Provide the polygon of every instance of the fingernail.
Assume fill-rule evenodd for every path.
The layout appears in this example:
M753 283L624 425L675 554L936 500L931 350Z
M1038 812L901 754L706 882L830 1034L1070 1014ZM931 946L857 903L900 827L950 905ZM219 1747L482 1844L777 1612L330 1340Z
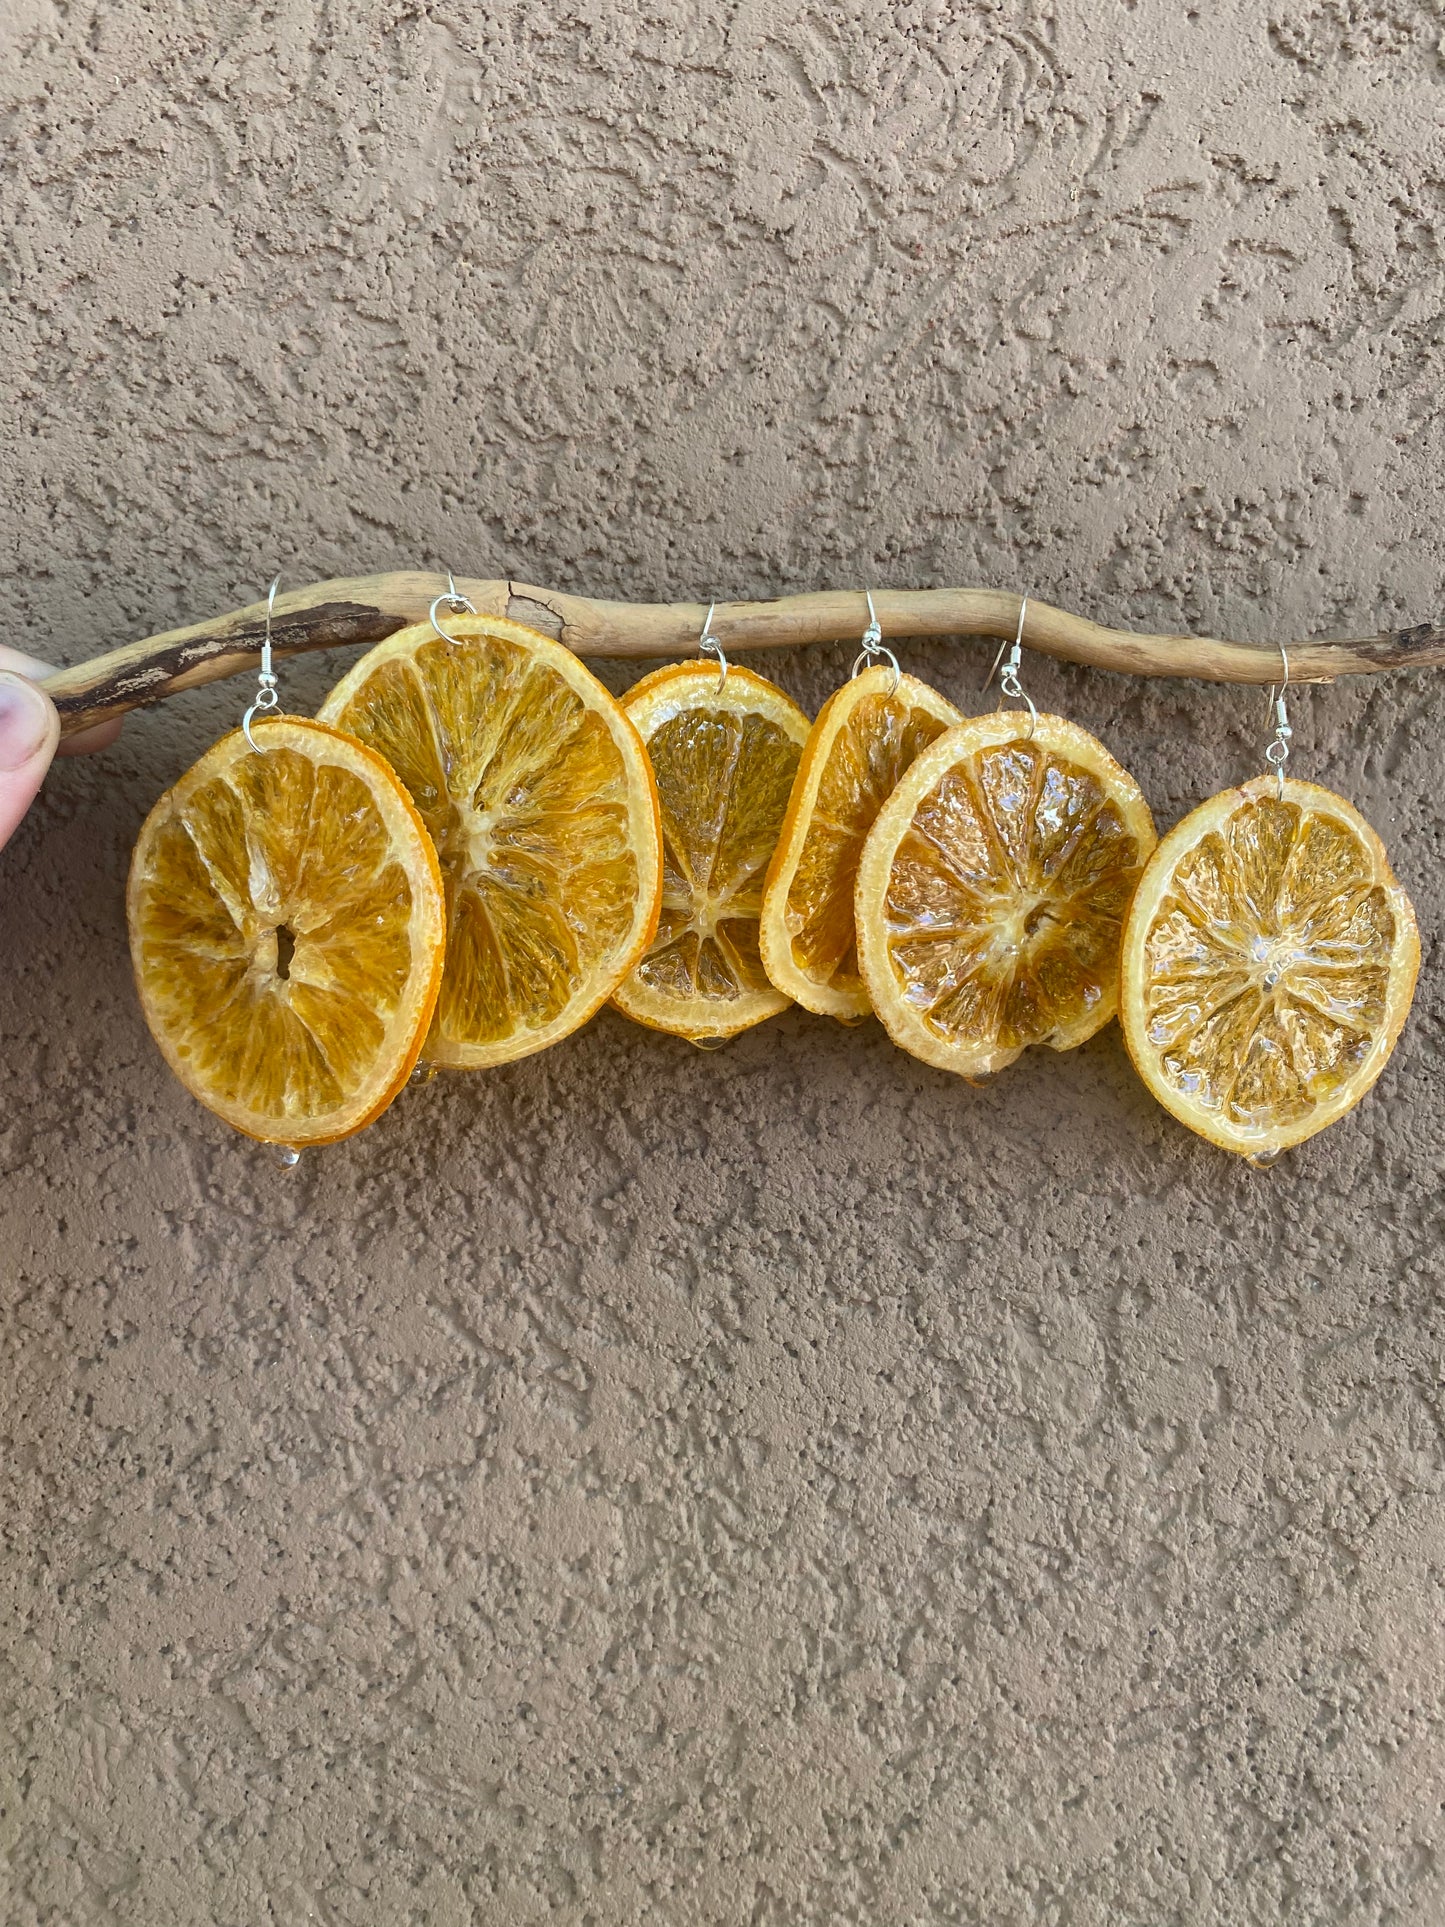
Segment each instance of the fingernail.
M46 740L52 726L51 706L42 692L23 678L0 671L0 770L13 771L28 762Z

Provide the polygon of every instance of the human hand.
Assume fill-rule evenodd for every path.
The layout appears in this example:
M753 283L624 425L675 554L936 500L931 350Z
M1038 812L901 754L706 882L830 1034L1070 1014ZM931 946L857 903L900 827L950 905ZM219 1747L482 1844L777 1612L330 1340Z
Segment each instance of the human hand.
M82 754L109 746L120 732L120 719L80 733L60 744L60 719L51 701L36 684L54 671L51 664L0 646L0 847L4 846L24 816L40 786L55 754Z

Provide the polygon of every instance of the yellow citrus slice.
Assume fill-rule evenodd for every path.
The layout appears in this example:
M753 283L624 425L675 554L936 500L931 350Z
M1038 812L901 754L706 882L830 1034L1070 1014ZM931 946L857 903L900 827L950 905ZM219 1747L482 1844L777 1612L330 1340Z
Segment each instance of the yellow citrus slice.
M635 1021L700 1042L725 1039L785 1008L790 1000L771 985L760 962L758 929L764 873L776 843L809 725L805 715L778 686L745 669L732 665L720 687L718 664L703 660L668 666L641 680L623 700L646 745L656 777L662 816L664 867L661 915L653 945L613 996L616 1006Z
M1361 1100L1384 1068L1411 1005L1420 958L1415 916L1377 835L1348 801L1311 783L1265 776L1213 797L1185 817L1160 843L1144 872L1124 933L1121 1020L1129 1052L1147 1087L1178 1119L1215 1144L1265 1163L1339 1118Z
M394 774L379 756L345 735L307 720L282 716L254 723L255 750L238 730L222 739L156 804L142 827L129 874L127 906L135 978L145 1018L171 1069L190 1092L234 1128L257 1139L297 1146L337 1141L369 1124L394 1099L413 1067L437 998L443 967L444 906L440 871L424 826Z
M1145 860L1156 842L1150 810L1136 784L1096 739L1066 719L1040 714L1032 734L1016 712L973 718L947 730L917 757L877 816L860 858L855 907L860 966L875 1009L896 1043L928 1063L969 1076L988 1075L1013 1061L1030 1043L1072 1049L1097 1032L1116 1013L1122 924Z
M580 1027L603 1003L645 950L656 924L662 875L656 790L638 732L603 685L562 644L506 619L462 614L445 620L453 645L424 623L399 631L364 656L328 696L321 718L354 734L387 758L413 799L438 850L447 893L447 959L440 999L424 1054L437 1065L466 1068L500 1065L543 1049Z
M854 918L854 892L862 844L883 802L922 749L962 717L952 704L927 685L888 666L867 668L836 691L816 717L800 761L778 843L764 880L759 953L771 984L811 1011L846 1021L867 1015L872 1007L858 967Z

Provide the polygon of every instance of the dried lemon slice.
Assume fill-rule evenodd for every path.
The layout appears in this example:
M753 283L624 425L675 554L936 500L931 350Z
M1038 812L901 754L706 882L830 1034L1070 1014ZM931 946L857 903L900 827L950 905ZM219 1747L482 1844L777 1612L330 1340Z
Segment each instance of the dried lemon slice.
M537 632L502 618L466 615L446 619L453 645L425 622L400 631L365 655L327 698L320 717L351 732L385 756L409 791L437 847L447 891L447 966L426 1055L438 1065L475 1069L509 1062L556 1043L589 1019L643 952L655 928L662 875L656 791L641 740L614 698L568 649Z
M855 905L860 965L876 1011L897 1043L926 1062L967 1075L988 1075L1013 1061L1031 1043L1071 1049L1099 1031L1117 1009L1120 930L1143 865L1155 842L1152 818L1137 785L1095 738L1065 719L1040 714L1030 735L1016 713L996 713L951 727L918 756L879 813L860 859Z
M886 665L865 669L836 691L816 717L801 758L779 840L765 878L759 952L772 985L812 1011L847 1021L867 1015L872 1007L858 967L854 919L854 890L862 844L881 806L921 750L962 717L952 704L925 684Z
M785 1008L790 1000L771 985L760 962L758 929L764 872L774 850L809 725L805 715L778 686L741 667L730 667L721 686L717 663L696 661L669 666L643 679L624 697L624 706L643 737L655 772L661 806L664 855L662 910L654 942L614 996L616 1006L635 1021L701 1042L725 1039Z
M1160 843L1144 872L1124 933L1121 1021L1130 1055L1148 1088L1177 1118L1211 1142L1264 1163L1323 1128L1360 1102L1385 1065L1411 1005L1420 958L1415 916L1377 835L1348 801L1311 783L1265 776L1214 797L1186 816Z
M156 805L141 828L129 875L127 906L135 979L146 1020L171 1069L191 1093L233 1127L257 1139L297 1145L329 1143L357 1131L382 1112L407 1080L435 1006L443 965L443 894L435 852L404 790L382 758L344 735L301 718L279 717L254 723L255 750L238 730L219 741Z

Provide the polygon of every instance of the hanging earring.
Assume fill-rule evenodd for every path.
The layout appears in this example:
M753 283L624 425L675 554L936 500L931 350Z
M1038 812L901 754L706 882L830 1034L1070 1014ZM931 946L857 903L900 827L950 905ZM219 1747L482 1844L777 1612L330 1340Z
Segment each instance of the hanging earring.
M902 672L894 652L885 645L871 591L864 591L869 619L850 678L827 700L814 722L801 756L781 834L765 878L760 929L761 960L772 985L808 1009L850 1024L863 1021L873 1008L857 962L854 896L862 845L883 803L921 751L962 716L938 691Z
M563 1040L589 1020L640 957L656 929L662 874L656 794L643 745L614 697L565 644L507 619L477 612L448 573L446 590L431 602L427 619L394 633L357 662L320 707L320 720L351 732L386 758L401 779L436 844L447 891L447 960L441 995L425 1051L428 1067L482 1070L515 1061Z
M1028 603L1025 597L1000 682L1000 708L947 729L919 754L878 813L859 860L855 907L860 968L876 1010L895 1042L926 1062L975 1079L993 1074L1034 1043L1069 1050L1095 1034L1117 1010L1121 925L1155 835L1150 811L1137 785L1096 738L1072 722L1038 711L1018 679ZM1027 715L1001 707L1006 700L1024 703Z
M1174 1116L1208 1140L1264 1168L1358 1104L1383 1070L1410 1009L1420 959L1414 912L1376 833L1352 805L1331 791L1286 775L1293 733L1288 719L1289 662L1282 646L1283 680L1269 692L1273 733L1263 753L1269 772L1204 802L1167 834L1145 868L1124 934L1122 1025L1130 1055L1149 1090Z
M786 1008L789 999L769 982L758 953L763 876L778 838L809 723L807 717L777 685L729 661L712 629L713 603L702 625L698 659L665 667L642 679L623 699L623 706L647 746L660 800L664 849L664 884L660 922L650 949L614 994L614 1005L635 1021L710 1048Z
M441 978L444 922L440 870L421 820L386 762L353 738L305 719L281 714L271 656L275 580L268 595L257 691L238 728L218 742L155 805L141 829L130 868L127 909L135 978L146 1022L172 1070L189 1092L241 1133L278 1145L282 1163L295 1164L299 1147L343 1139L378 1117L406 1082L432 1015Z

